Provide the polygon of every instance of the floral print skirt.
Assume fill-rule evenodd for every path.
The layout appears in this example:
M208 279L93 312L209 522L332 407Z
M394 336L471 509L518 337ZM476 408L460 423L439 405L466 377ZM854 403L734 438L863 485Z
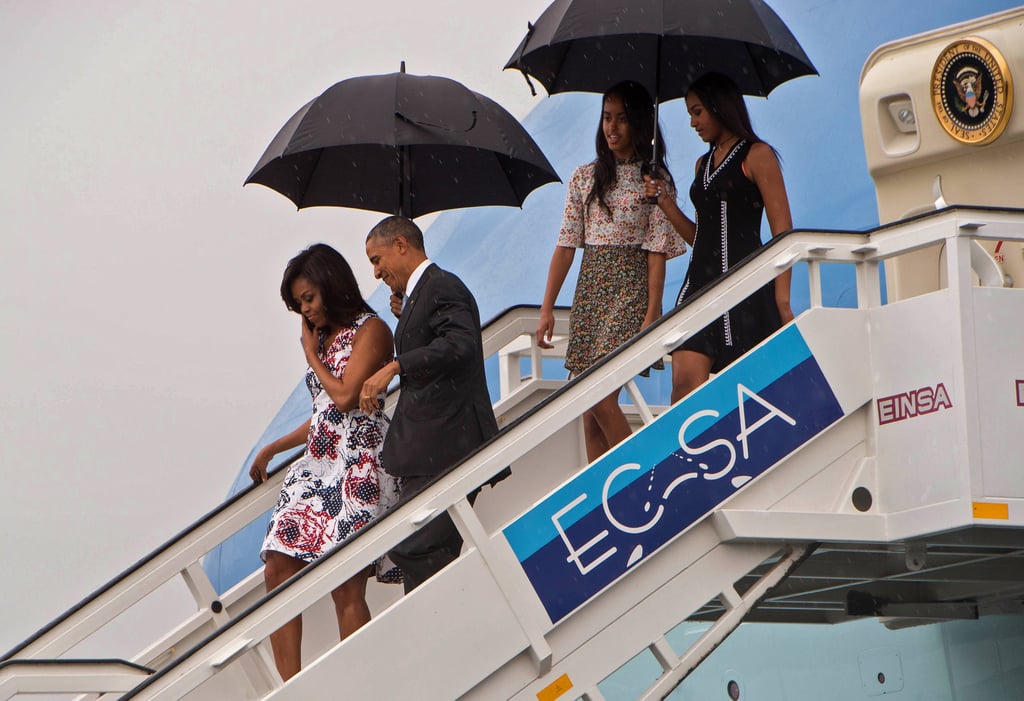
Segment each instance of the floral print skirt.
M389 509L399 498L399 486L396 479L382 469L379 458L384 432L375 420L357 411L341 414L348 430L339 433L341 440L328 451L320 451L320 441L312 441L307 447L307 452L289 467L260 552L264 560L268 551L280 552L308 563L314 561ZM374 573L379 581L396 583L402 580L401 571L385 556L374 562Z
M580 271L570 314L570 336L566 353L565 367L574 375L581 373L601 358L617 348L640 331L648 305L647 252L638 247L605 245L587 245L584 249Z

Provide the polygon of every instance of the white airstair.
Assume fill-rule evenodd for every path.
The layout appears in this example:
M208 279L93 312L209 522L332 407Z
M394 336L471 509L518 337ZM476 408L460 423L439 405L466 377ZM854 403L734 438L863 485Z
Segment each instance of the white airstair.
M794 231L778 238L703 293L673 311L571 383L544 378L534 338L536 308L515 307L487 326L484 352L500 357L500 434L452 471L268 595L259 571L219 595L201 567L204 554L271 508L284 472L238 495L5 656L0 664L0 700L30 693L79 693L81 698L307 700L343 688L348 698L602 700L598 683L640 653L651 652L664 670L641 698L663 698L742 621L835 623L862 616L880 616L894 626L1024 611L1024 455L1024 289L987 286L975 271L994 264L982 243L1024 244L1024 210L953 207L865 232ZM805 261L812 308L674 407L647 406L633 379L686 338L783 270ZM466 542L462 557L407 597L384 585L371 593L373 621L338 644L328 592L445 509L452 515ZM632 437L589 466L582 458L580 415L596 400L625 385L632 400L626 407L638 426ZM943 288L884 304L880 263L931 246L943 247ZM306 653L303 671L283 685L275 672L266 636L305 610ZM842 265L856 272L857 308L822 306L822 269ZM710 625L688 650L673 649L665 634L687 619ZM126 625L140 641L135 648L104 648L104 631ZM514 475L470 505L464 496L508 464ZM568 331L563 311L555 331Z

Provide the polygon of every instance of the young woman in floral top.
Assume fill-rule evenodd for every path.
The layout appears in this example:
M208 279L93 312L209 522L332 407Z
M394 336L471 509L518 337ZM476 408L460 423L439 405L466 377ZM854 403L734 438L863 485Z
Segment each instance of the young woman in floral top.
M584 250L570 315L570 336L564 364L574 377L660 317L666 260L685 251L685 245L660 208L645 203L643 167L650 163L655 126L652 100L646 90L636 83L628 82L615 85L603 95L601 120L596 135L596 159L577 168L570 178L562 225L551 262L537 330L537 344L549 349L554 327L553 306L579 247ZM593 461L630 434L630 427L620 408L617 391L604 398L583 415L588 461ZM667 183L672 180L661 156L658 165ZM665 150L659 128L658 141L660 154Z

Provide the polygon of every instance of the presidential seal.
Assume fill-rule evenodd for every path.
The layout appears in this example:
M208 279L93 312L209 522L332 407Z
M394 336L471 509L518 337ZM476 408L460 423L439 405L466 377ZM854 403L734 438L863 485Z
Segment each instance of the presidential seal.
M997 48L981 38L969 37L955 42L946 47L939 56L932 71L932 99L934 112L944 130L956 140L966 144L981 145L991 143L1003 132L1010 118L1013 100L1012 83L1007 64Z

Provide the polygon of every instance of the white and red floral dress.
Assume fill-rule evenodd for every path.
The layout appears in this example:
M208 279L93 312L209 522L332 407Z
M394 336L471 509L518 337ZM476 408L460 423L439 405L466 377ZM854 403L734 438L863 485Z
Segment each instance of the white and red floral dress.
M310 367L306 374L306 383L312 398L312 417L305 454L290 466L269 523L261 554L264 559L267 551L276 551L307 562L315 560L390 508L398 499L398 486L394 477L387 474L381 466L380 455L389 421L383 410L382 397L375 414L367 415L357 407L347 412L339 411ZM320 350L319 357L335 376L343 378L356 332L374 314L366 313L341 330L326 349ZM386 559L385 564L377 563L377 577L383 581L401 581L401 573Z

